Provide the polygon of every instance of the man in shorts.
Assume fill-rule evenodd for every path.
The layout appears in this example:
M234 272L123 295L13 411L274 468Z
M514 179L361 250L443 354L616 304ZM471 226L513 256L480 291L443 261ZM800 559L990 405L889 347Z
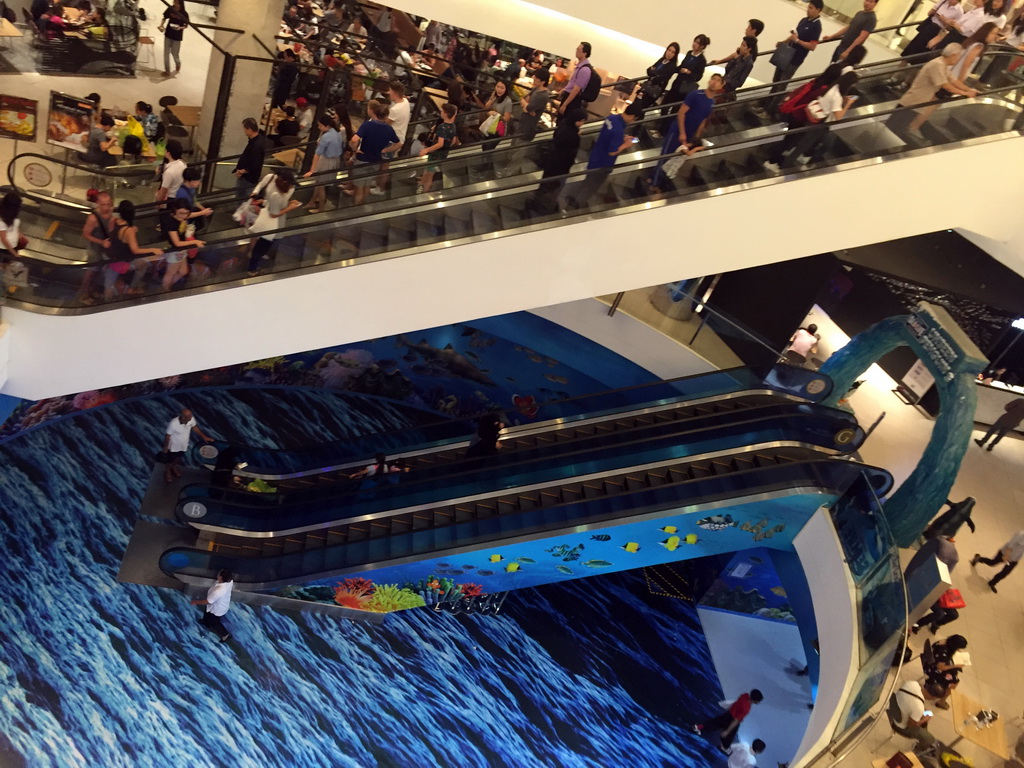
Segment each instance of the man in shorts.
M364 203L383 160L383 154L399 150L402 144L394 129L387 122L389 111L388 107L372 100L368 105L368 119L364 121L350 141L350 146L356 153L356 160L350 177L356 188L354 199L356 206Z
M440 169L439 163L447 157L449 151L458 141L455 120L459 109L453 104L446 103L442 108L442 122L438 124L434 130L435 141L420 151L420 156L427 156L427 166L417 189L417 194L430 192L431 187L434 176Z
M163 451L168 457L165 467L164 480L169 483L182 476L180 465L182 457L188 449L191 433L194 432L207 443L213 441L198 426L191 410L185 408L167 425L163 447Z

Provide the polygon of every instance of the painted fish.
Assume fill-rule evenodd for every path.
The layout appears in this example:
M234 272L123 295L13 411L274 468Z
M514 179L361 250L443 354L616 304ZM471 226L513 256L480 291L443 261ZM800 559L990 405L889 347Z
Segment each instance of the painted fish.
M505 558L499 554L494 554L489 557L489 562L494 563L500 562Z
M761 564L764 562L762 558L752 555L750 556L749 557L750 561L756 564Z
M660 542L662 546L663 546L671 552L675 550L679 545L681 540L679 536L672 536L664 541Z
M787 594L784 588L780 586L775 586L777 587L772 587L770 591L774 594L781 597L787 597Z
M519 564L515 562L511 562L505 568L506 572L511 573L517 572L520 568Z
M561 573L567 575L572 575L573 573L571 569L563 565L558 565L560 566L556 566L556 570Z
M569 548L567 545L558 545L558 546L550 548L544 551L555 557L562 557L569 552Z
M494 575L494 572L489 570L478 570L477 573L478 576L490 576Z
M630 553L635 553L639 551L640 547L639 543L633 542L629 542L620 548Z
M536 562L535 560L528 557L520 557L515 559L516 562L528 564L532 564Z
M471 570L475 568L475 566L473 565L464 565L461 567L465 570Z
M737 526L737 523L732 519L730 515L715 515L703 518L697 522L698 526L706 530L715 531Z
M606 567L613 565L611 562L604 560L589 560L581 564L587 567L595 568Z
M609 541L612 537L609 535L601 534L599 535L592 535L590 540L599 541Z
M569 383L568 379L564 377L551 374L545 374L544 378L555 383L564 385Z
M692 533L686 535L684 539L685 543L688 544L693 545L698 543L698 536Z
M779 533L785 530L785 524L779 524L773 529L772 529L774 533Z
M677 533L677 526L670 526L668 525L661 528L660 530L665 533L672 534Z

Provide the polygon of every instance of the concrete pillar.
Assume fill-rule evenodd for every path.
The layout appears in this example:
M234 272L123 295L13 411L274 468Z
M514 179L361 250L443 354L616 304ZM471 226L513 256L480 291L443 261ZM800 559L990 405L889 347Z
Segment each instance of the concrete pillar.
M268 55L252 36L255 35L272 50L276 50L274 36L278 34L283 5L279 0L220 0L216 26L246 30L243 34L221 31L213 32L212 37L218 46L233 56L255 56L267 59ZM252 116L259 121L266 98L272 67L271 62L236 61L234 75L230 84L230 92L218 156L237 154L245 147L246 138L241 129L242 119ZM206 157L210 148L215 109L221 89L225 55L214 49L211 56L203 102L201 123L196 132L196 141Z

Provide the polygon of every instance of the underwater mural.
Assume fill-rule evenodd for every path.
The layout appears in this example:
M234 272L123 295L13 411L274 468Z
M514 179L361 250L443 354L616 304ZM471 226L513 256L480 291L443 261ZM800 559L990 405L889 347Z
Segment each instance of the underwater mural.
M184 374L32 402L23 401L0 427L0 441L62 417L136 398L218 387L307 387L379 397L454 418L469 417L497 409L517 412L522 423L536 419L542 402L656 381L649 372L615 353L560 326L523 311L467 324L458 324Z
M388 584L406 590L408 601L415 595L422 601L418 605L433 605L454 590L463 595L468 588L491 594L592 576L765 546L791 551L793 539L814 511L834 498L817 492L720 506L712 516L702 512L665 513L657 519L630 522L512 544L492 546L359 572L360 579L334 577L268 591L272 594L321 602L337 602L335 589L351 582ZM346 607L363 607L350 597Z
M796 620L785 589L767 552L760 548L736 553L700 600L699 606L751 615L795 625Z

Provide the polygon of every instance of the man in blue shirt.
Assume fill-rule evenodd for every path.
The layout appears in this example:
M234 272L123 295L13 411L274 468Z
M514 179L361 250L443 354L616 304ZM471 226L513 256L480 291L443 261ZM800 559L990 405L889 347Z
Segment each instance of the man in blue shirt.
M724 91L724 78L719 74L713 74L709 79L707 88L690 93L678 110L675 121L671 124L664 138L662 150L662 157L657 166L651 182L652 192L656 194L662 191L663 186L668 180L663 171L663 167L669 155L681 150L690 155L695 147L700 147L700 138L714 106L716 97Z
M628 105L622 114L611 114L605 120L598 137L593 144L589 157L586 176L566 195L566 206L575 209L586 205L591 197L599 190L612 171L617 158L620 154L635 143L635 139L626 135L626 127L644 114L639 101L634 101Z
M354 203L358 205L363 203L376 176L376 170L383 160L382 153L391 152L401 148L402 144L392 126L386 122L389 112L388 107L372 100L368 105L368 119L362 123L349 144L356 153L356 160L351 178L356 188Z
M790 80L794 77L797 70L805 60L809 52L815 50L821 37L822 29L820 18L823 7L823 0L809 0L806 11L806 17L800 20L795 30L792 30L788 38L779 42L779 46L787 45L793 49L793 54L789 64L785 66L777 66L773 78L773 83L779 83ZM786 85L774 85L769 93L773 95L785 90Z

